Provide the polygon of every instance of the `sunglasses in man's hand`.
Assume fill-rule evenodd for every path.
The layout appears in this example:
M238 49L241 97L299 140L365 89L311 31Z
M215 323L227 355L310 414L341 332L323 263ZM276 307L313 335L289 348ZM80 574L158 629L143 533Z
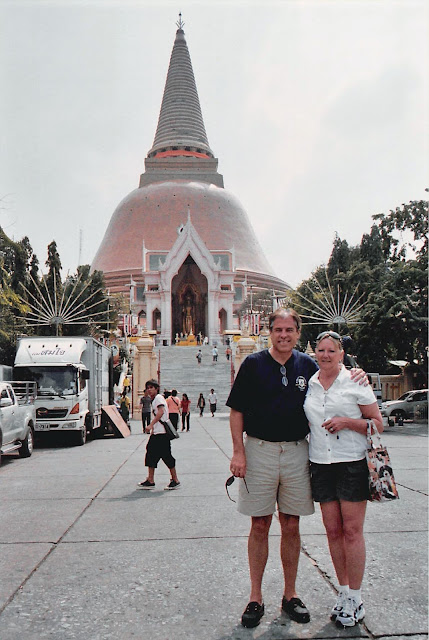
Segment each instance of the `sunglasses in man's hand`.
M232 475L226 480L225 487L227 494L228 497L231 501L236 502L234 499L232 499L229 493L228 488L232 485L236 478L234 475ZM244 483L247 491L249 494L249 492L245 478L243 478Z

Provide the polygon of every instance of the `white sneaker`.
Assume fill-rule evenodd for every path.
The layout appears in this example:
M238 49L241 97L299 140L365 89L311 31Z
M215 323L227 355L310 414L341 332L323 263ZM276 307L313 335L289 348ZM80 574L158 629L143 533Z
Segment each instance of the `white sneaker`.
M346 604L348 598L347 593L344 592L340 592L337 597L336 605L332 608L330 616L331 620L335 622L338 616L343 610Z
M341 613L337 616L336 621L336 625L343 628L347 627L351 627L355 626L358 622L362 621L365 616L365 610L362 601L359 605L353 598L348 597L346 601L345 605Z

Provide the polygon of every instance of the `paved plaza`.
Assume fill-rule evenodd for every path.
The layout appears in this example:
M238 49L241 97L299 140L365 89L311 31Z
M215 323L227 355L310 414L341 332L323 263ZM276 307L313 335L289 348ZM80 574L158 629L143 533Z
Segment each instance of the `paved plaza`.
M143 435L138 421L132 421L132 435L126 439L106 438L89 442L83 447L70 447L60 442L39 446L30 460L5 456L0 472L1 509L0 528L0 640L132 640L280 640L288 638L427 638L427 426L408 424L391 428L383 438L389 449L400 491L400 500L391 504L369 505L366 523L367 569L362 590L367 614L363 625L341 631L328 619L336 585L319 512L302 520L302 550L298 578L299 594L311 610L311 623L302 626L281 615L282 579L279 555L279 525L274 519L270 539L270 556L264 581L266 614L257 629L243 629L239 619L248 599L249 584L246 546L249 522L226 497L224 483L229 474L230 439L227 412L201 419L194 413L191 418L191 431L172 444L182 488L169 492L163 490L169 478L165 468L159 467L155 491L138 491L136 483L145 478L144 455L147 436ZM232 497L236 495L237 483L231 486Z

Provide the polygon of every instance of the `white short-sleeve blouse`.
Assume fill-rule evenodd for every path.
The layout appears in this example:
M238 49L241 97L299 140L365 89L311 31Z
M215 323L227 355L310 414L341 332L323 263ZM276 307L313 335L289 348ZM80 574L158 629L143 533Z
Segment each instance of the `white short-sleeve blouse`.
M359 405L370 405L376 401L372 388L352 381L350 373L346 368L342 367L338 376L329 389L325 390L319 381L319 371L314 374L309 381L308 389L304 405L304 410L309 422L310 434L309 456L311 461L321 464L327 464L360 460L365 457L366 445L366 435L357 432L349 429L342 429L336 433L332 434L321 425L328 419L338 416L358 419L362 417Z

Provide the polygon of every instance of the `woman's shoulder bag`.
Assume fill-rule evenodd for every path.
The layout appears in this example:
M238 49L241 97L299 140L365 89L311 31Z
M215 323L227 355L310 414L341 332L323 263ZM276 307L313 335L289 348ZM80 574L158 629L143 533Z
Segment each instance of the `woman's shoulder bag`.
M382 445L380 436L376 426L373 420L367 420L367 448L366 455L369 473L369 501L382 502L389 502L399 498L398 492L389 455L386 447Z

